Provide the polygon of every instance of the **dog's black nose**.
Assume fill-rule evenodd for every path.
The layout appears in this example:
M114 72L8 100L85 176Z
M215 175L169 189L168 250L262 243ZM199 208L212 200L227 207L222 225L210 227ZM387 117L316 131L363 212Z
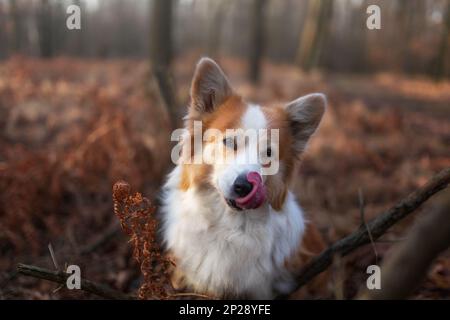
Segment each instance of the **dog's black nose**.
M253 186L247 179L246 174L242 174L237 177L233 184L233 189L236 194L240 197L244 197L249 194L252 190Z

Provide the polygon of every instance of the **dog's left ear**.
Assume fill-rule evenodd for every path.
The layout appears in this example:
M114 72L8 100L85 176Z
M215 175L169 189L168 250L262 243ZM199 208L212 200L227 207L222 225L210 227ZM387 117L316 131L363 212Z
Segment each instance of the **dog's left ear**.
M201 115L206 112L211 112L233 94L233 90L227 78L215 61L209 58L202 58L197 65L191 85L191 99L190 114L194 113L196 115Z
M289 118L291 131L294 137L294 150L299 153L304 150L310 137L316 130L321 120L326 108L326 104L327 104L325 95L318 93L314 93L299 98L287 104L285 108Z

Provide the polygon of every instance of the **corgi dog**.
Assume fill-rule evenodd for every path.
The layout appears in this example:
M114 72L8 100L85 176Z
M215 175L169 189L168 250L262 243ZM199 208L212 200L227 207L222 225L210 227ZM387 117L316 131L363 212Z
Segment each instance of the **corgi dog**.
M305 231L305 220L303 212L291 190L299 160L312 134L316 131L326 108L326 97L319 93L306 95L284 105L264 106L248 103L235 92L221 68L210 58L202 58L197 65L191 84L189 109L181 142L180 156L163 189L161 215L163 244L176 265L172 277L173 286L218 298L272 299L280 294L287 294L295 288L295 271L292 267L292 262L297 261ZM254 139L244 139L243 143L237 143L240 134L252 130L256 132L263 130L275 132L278 139L258 136ZM196 143L201 147L193 151L192 143L195 139L196 123L202 127L196 132L203 136ZM234 154L223 161L213 151L222 148L225 155ZM186 161L195 155L206 156L207 161ZM215 131L214 135L204 136L209 129Z

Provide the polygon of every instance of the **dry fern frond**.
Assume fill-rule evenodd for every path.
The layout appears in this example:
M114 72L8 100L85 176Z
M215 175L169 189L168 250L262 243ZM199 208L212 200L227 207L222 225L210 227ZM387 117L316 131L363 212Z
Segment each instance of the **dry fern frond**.
M169 268L173 264L167 257L162 254L156 239L157 222L154 216L155 210L148 199L144 197L139 193L131 194L131 189L129 183L122 181L114 183L113 190L114 212L119 219L123 230L130 237L130 241L133 245L133 256L140 265L141 271L144 277L144 281L139 290L139 299L169 299L172 288L170 283Z

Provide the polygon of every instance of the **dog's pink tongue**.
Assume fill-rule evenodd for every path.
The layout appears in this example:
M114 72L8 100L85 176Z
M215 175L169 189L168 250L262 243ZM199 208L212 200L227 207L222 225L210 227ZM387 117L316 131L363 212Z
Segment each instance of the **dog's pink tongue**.
M249 172L247 175L247 180L251 183L253 187L250 193L244 197L238 198L235 199L237 206L243 209L254 209L260 207L265 200L266 196L266 192L260 174L257 172Z

